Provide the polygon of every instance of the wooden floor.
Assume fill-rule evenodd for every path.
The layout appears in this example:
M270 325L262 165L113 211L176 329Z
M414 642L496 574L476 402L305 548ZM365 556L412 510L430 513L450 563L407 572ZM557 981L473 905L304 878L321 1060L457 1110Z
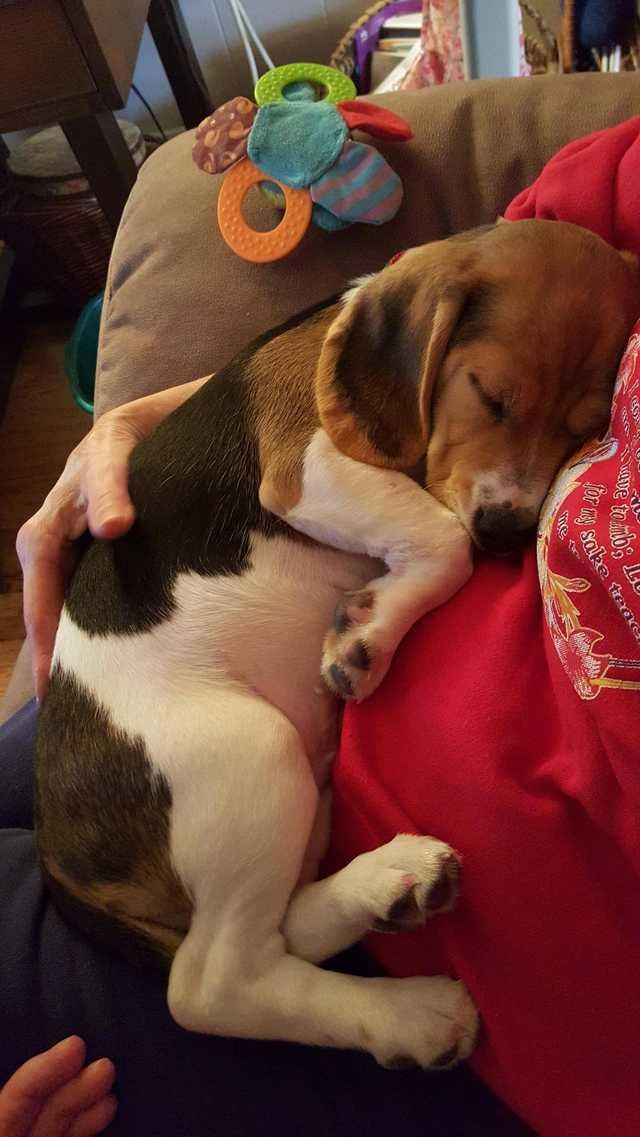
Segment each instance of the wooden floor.
M4 690L24 636L22 619L21 574L15 550L15 539L18 528L40 505L61 471L68 454L91 426L91 420L72 400L63 368L63 348L71 329L71 322L63 319L53 319L31 326L21 354L4 419L0 427L0 697Z

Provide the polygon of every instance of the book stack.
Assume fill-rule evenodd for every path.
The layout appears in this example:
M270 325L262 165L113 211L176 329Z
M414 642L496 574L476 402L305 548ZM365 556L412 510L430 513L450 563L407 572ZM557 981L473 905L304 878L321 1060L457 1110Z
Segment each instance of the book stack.
M417 12L388 17L381 29L376 49L372 54L371 69L371 90L380 92L395 89L404 74L419 51L422 16L422 12Z

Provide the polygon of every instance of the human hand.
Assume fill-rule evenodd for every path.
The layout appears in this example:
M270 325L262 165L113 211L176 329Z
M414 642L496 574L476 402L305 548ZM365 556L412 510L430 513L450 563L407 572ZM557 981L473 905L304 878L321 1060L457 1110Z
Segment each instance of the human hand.
M84 1066L86 1050L83 1040L76 1036L71 1036L50 1049L30 1059L19 1068L0 1091L0 1137L91 1137L102 1132L115 1116L117 1106L116 1097L111 1093L116 1071L110 1060L103 1058Z
M207 380L201 379L125 404L103 415L71 454L60 477L36 514L23 525L18 533L16 546L24 577L23 606L25 627L29 643L36 696L41 701L47 686L56 632L65 592L77 555L74 542L89 528L95 538L116 538L126 532L134 521L135 511L128 493L128 459L135 445L198 389Z

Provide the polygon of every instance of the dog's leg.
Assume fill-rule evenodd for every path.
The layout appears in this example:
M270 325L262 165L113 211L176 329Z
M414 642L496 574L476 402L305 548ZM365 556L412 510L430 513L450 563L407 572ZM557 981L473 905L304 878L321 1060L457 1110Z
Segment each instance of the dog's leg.
M317 431L305 454L301 496L293 507L281 515L292 526L328 544L354 552L363 552L386 563L388 571L358 592L347 595L336 613L334 628L327 633L321 670L328 685L344 698L360 700L375 690L388 670L394 652L406 632L421 615L448 600L468 579L472 570L470 539L456 517L411 479L396 471L376 468L350 459L337 450L324 431ZM268 473L260 495L269 502Z
M370 931L397 932L422 925L428 917L451 909L457 899L459 868L458 858L449 846L432 838L401 834L387 844L357 857L342 870L327 878L304 885L294 895L287 911L283 929L289 952L312 962L321 962L352 945Z
M299 876L317 807L318 792L298 733L274 708L248 697L233 705L225 698L225 718L217 721L219 733L203 753L199 777L173 783L172 852L177 871L195 899L191 928L174 957L167 994L172 1015L185 1028L201 1032L369 1050L383 1065L407 1061L421 1066L448 1065L471 1052L476 1030L477 1016L464 986L445 978L365 979L329 973L289 953L280 928ZM237 722L225 741L226 725L240 713L243 726L242 743L248 754L239 762ZM223 762L224 776L214 774Z

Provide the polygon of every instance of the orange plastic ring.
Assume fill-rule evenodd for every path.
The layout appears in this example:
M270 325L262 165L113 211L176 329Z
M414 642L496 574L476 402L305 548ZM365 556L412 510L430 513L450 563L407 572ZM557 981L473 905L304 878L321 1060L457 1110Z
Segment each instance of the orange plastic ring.
M312 202L310 192L289 187L262 171L248 159L243 159L229 170L224 178L218 199L217 214L220 231L225 241L237 255L250 262L263 263L277 260L286 256L299 244L309 225L312 213ZM266 181L274 182L281 190L285 199L285 210L282 220L273 230L262 232L251 229L245 220L242 211L242 202L249 189L255 184Z

